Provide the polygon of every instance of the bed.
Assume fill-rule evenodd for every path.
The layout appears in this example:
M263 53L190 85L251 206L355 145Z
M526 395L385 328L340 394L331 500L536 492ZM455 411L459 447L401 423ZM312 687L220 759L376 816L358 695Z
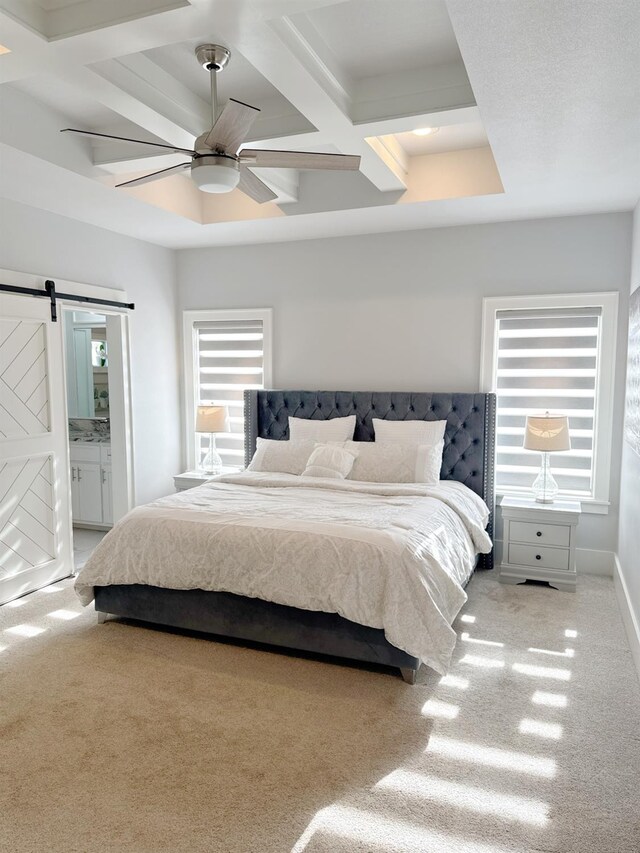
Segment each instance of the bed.
M417 588L413 568L404 561L405 539L442 528L442 520L454 517L463 533L448 549L462 549L464 540L473 541L479 569L493 568L490 540L493 528L493 476L495 397L489 394L276 391L266 390L245 393L245 458L251 460L258 438L288 439L288 416L321 420L356 414L355 441L373 440L372 418L392 420L447 420L440 486L432 488L407 485L390 489L373 485L315 483L312 489L298 477L243 474L218 478L204 486L136 509L104 539L75 583L85 604L92 596L102 622L106 614L299 651L397 667L406 681L413 683L422 661L442 673L452 649L451 623L465 596L461 589L469 576L450 580L432 559ZM261 515L260 530L288 527L277 553L303 554L303 534L332 546L338 581L322 584L330 564L321 569L322 557L307 559L308 575L301 585L286 560L264 572L257 557L254 572L270 584L265 595L252 582L253 571L239 573L233 584L228 582L231 560L248 538L256 538L255 518ZM387 613L366 612L363 584L377 583L370 564L384 553L384 580L380 582ZM379 530L391 507L401 514L402 535ZM426 624L420 642L406 640L410 627L421 620ZM134 553L147 542L145 571L138 571ZM476 495L483 500L486 533L479 529ZM327 589L342 585L340 596L327 602ZM203 553L211 554L218 547L218 558L201 567ZM206 545L192 553L195 529ZM173 568L169 583L159 573L165 563ZM435 598L420 591L429 586L438 589ZM433 650L423 639L433 633ZM171 535L164 545L158 538ZM266 539L256 545L258 554Z

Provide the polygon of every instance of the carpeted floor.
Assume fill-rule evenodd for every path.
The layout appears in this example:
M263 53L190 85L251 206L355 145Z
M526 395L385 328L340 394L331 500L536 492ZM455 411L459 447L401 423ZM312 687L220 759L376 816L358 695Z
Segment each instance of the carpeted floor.
M582 576L575 596L542 586L501 586L492 574L478 574L469 585L469 600L456 624L459 640L450 674L443 679L423 669L415 687L404 684L395 674L300 658L111 621L98 626L93 611L80 609L67 580L0 609L0 850L15 853L112 853L242 853L426 851L430 853L636 853L640 848L640 693L610 580Z

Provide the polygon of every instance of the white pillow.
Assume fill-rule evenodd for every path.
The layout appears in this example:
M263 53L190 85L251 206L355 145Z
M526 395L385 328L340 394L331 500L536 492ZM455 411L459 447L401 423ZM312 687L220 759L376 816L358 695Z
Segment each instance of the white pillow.
M358 453L350 473L348 479L366 482L387 483L424 483L435 486L439 481L444 444L443 439L433 445L421 445L386 442L346 442L344 448Z
M284 473L301 475L315 446L313 441L271 440L257 437L257 450L246 470L261 472Z
M312 440L316 442L347 441L353 438L356 422L356 415L325 420L308 419L289 417L289 426L290 440Z
M314 477L321 477L337 479L345 479L350 473L356 458L356 454L338 445L324 444L317 444L307 462L307 466L303 472L303 476Z
M446 420L436 421L409 420L403 421L386 420L374 418L372 420L376 442L397 442L417 444L434 445L445 437Z

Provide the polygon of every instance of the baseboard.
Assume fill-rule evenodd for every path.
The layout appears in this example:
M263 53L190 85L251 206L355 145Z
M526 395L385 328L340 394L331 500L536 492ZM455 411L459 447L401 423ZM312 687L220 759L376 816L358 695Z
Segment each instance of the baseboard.
M640 626L633 609L622 569L619 560L617 553L615 559L614 584L617 599L631 652L636 668L639 680L640 680Z
M578 575L583 574L614 577L614 566L615 554L610 551L604 551L581 548L576 548L576 567ZM495 540L495 563L498 568L502 560L503 544L503 540Z

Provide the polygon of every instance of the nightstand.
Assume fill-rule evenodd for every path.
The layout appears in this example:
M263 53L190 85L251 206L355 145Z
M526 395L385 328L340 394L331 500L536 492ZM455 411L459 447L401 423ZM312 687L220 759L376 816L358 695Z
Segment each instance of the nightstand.
M581 511L580 503L576 501L558 501L548 504L537 503L534 499L503 497L501 508L504 528L503 541L503 557L500 569L500 582L516 584L530 579L544 581L559 590L574 592L576 587L576 570L575 561L576 533Z
M183 491L203 484L218 475L216 474L208 474L202 471L187 471L174 476L174 486L177 491ZM224 466L218 474L231 474L241 472L240 467Z

